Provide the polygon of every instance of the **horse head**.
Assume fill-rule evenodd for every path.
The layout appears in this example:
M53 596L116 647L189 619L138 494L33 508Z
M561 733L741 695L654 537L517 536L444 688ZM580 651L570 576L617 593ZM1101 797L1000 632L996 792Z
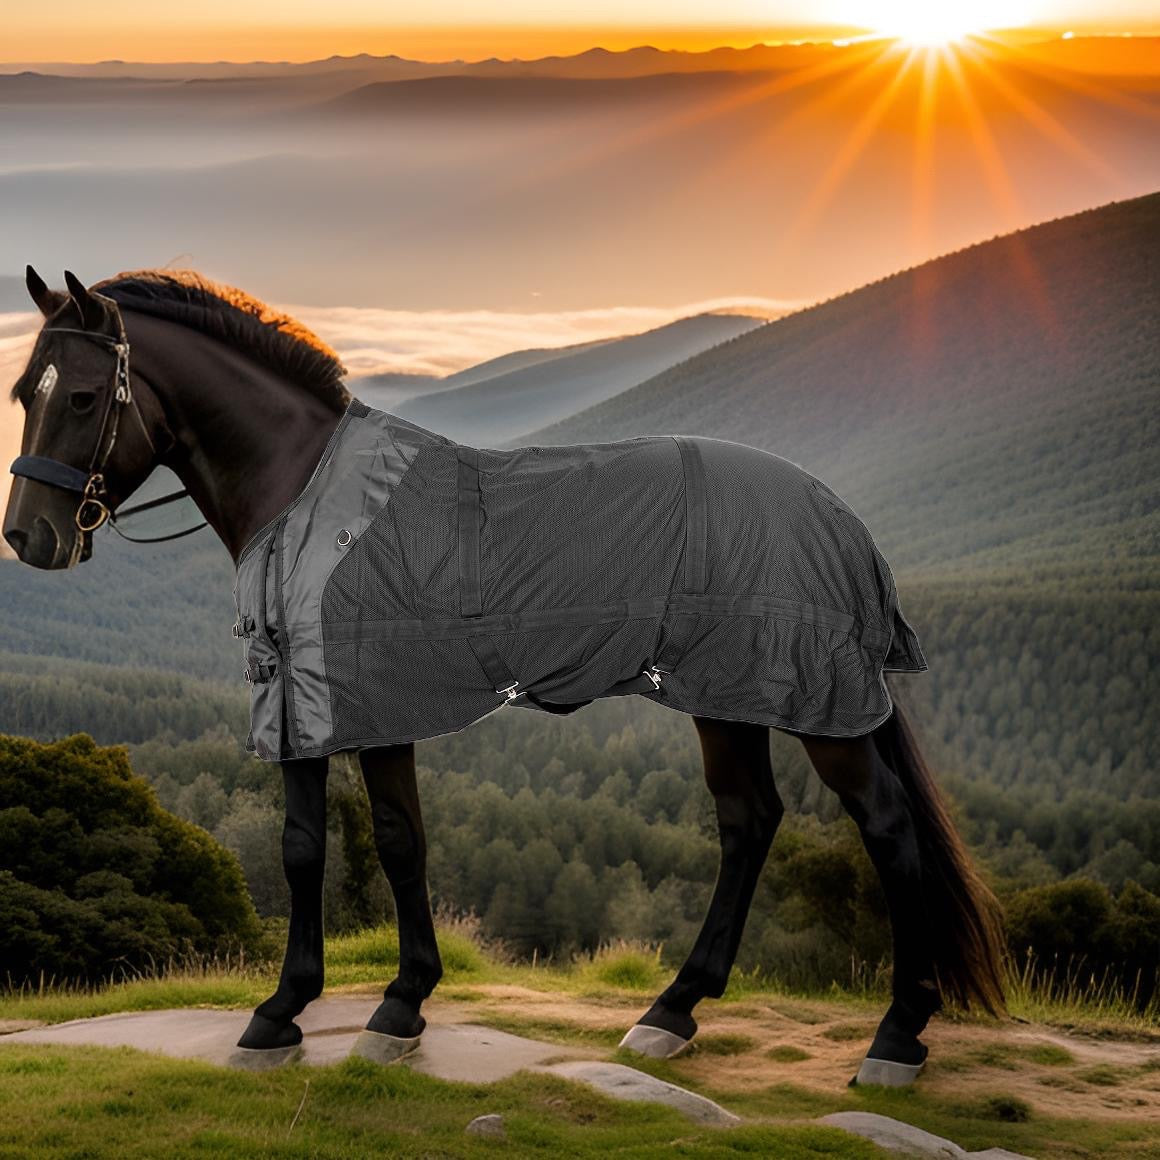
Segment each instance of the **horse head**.
M172 441L156 396L130 367L128 343L119 307L113 299L87 289L69 270L64 273L68 292L51 290L30 265L26 272L26 288L45 319L27 364L11 394L26 409L21 455L12 465L13 481L2 533L21 561L42 569L66 569L92 556L92 533L108 519L111 512L144 481Z

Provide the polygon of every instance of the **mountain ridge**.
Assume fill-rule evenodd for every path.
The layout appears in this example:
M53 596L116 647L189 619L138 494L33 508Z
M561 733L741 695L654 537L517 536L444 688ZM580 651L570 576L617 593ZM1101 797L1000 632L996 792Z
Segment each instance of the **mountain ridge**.
M1160 193L1057 218L953 251L759 327L609 400L531 434L536 443L568 443L677 431L752 443L792 459L837 487L891 548L901 567L938 572L972 558L977 566L1015 568L1009 552L1022 535L1041 540L1044 567L1056 567L1068 554L1061 538L1072 525L1093 551L1139 555L1152 576L1159 562L1159 440L1147 442L1160 414L1160 272L1149 258L1160 238ZM1001 447L1010 460L1001 467L992 461ZM1044 507L1057 517L1040 527ZM1003 478L1023 484L1004 493ZM984 468L998 479L977 478Z

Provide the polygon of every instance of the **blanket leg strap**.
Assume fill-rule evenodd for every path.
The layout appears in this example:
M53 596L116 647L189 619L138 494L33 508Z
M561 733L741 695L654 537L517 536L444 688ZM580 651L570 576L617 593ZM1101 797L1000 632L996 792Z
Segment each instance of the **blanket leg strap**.
M484 636L467 636L468 643L496 692L504 695L509 703L521 694L517 692L519 684L504 661L492 638Z

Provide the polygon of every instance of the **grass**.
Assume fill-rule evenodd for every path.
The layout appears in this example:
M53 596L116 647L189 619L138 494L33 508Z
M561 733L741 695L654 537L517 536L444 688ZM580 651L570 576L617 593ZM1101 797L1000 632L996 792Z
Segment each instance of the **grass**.
M290 1067L258 1075L184 1061L167 1060L123 1049L74 1049L9 1046L0 1055L0 1154L36 1157L40 1160L95 1156L248 1158L465 1157L516 1155L647 1157L671 1154L713 1158L750 1154L802 1160L824 1156L854 1160L882 1155L869 1144L825 1126L754 1124L728 1129L698 1127L672 1110L653 1105L614 1101L586 1087L548 1076L524 1074L490 1085L448 1084L403 1067L385 1068L355 1058L330 1068ZM464 1135L468 1121L487 1112L502 1114L508 1139L497 1143Z
M578 978L588 985L600 990L609 988L619 991L654 993L663 988L668 981L669 969L661 962L661 948L622 942L601 948L591 956L579 959L575 972Z
M1111 972L1097 976L1079 966L1068 963L1061 967L1040 964L1032 954L1021 972L1009 971L1006 984L1010 1012L1031 1021L1092 1033L1109 1032L1121 1036L1134 1031L1146 1038L1160 1039L1160 990L1143 1010L1137 1005L1133 994L1127 994L1115 985Z
M701 1033L696 1038L695 1043L697 1050L705 1054L721 1056L731 1056L740 1055L755 1049L758 1045L757 1041L749 1036L741 1034L713 1034Z
M882 1155L867 1144L815 1125L791 1123L840 1110L868 1110L896 1117L975 1149L998 1147L1050 1157L1148 1156L1155 1126L1143 1121L1062 1119L1042 1115L1003 1087L1005 1074L1026 1067L1043 1069L1037 1083L1077 1093L1108 1090L1154 1075L1159 1061L1133 1067L1079 1066L1071 1051L1053 1043L993 1042L932 1060L932 1075L970 1071L977 1086L961 1098L923 1088L810 1090L790 1083L715 1087L747 1068L705 1067L708 1057L746 1057L789 1065L812 1058L802 1047L724 1030L699 1036L697 1052L683 1059L653 1062L615 1050L625 1026L583 1027L542 1001L524 1013L502 988L519 987L595 1008L640 1010L670 977L657 948L622 943L590 956L533 965L514 963L481 945L469 925L442 925L438 935L446 970L441 997L478 1004L480 1022L560 1044L601 1049L610 1057L718 1100L750 1121L730 1131L703 1129L664 1109L615 1102L556 1078L523 1074L494 1085L450 1085L404 1068L381 1069L357 1059L329 1068L291 1067L258 1076L118 1049L71 1049L8 1045L0 1052L0 1156L269 1156L495 1156L500 1148L519 1154L649 1156L667 1152L714 1157L745 1152L783 1157ZM114 1012L190 1006L249 1008L271 992L278 972L271 964L177 963L164 977L126 980L100 987L38 986L0 996L0 1019L64 1020ZM777 1015L843 1045L869 1039L882 1008L883 997L831 989L814 994L790 992L755 972L736 976L718 1009L737 1028ZM1049 1000L1029 986L1013 995L1013 1013L1039 1012L1039 1022L1160 1043L1160 1028L1103 996L1086 1012L1080 990ZM379 929L327 940L327 989L380 987L396 973L399 946L394 929ZM509 1134L506 1144L464 1136L466 1122L485 1111L503 1113Z

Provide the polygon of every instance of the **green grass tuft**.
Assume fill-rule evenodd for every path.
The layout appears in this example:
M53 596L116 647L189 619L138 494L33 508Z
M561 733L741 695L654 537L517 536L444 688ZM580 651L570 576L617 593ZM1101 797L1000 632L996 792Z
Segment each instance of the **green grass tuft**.
M1065 1048L1055 1044L1041 1044L1025 1049L1023 1055L1028 1061L1047 1066L1065 1066L1075 1062L1073 1054Z
M864 1039L871 1040L875 1032L875 1026L868 1024L838 1024L823 1030L821 1034L826 1038L836 1042L847 1042Z
M725 1056L735 1056L754 1050L758 1045L756 1040L748 1036L740 1034L703 1034L696 1037L695 1044L697 1050L708 1055Z
M1126 1075L1123 1069L1107 1064L1098 1064L1076 1073L1077 1078L1093 1085L1109 1087L1118 1086L1124 1082Z
M587 984L637 992L655 992L667 981L668 972L661 961L661 948L631 943L617 943L600 948L587 960L579 959L576 973L579 980Z

